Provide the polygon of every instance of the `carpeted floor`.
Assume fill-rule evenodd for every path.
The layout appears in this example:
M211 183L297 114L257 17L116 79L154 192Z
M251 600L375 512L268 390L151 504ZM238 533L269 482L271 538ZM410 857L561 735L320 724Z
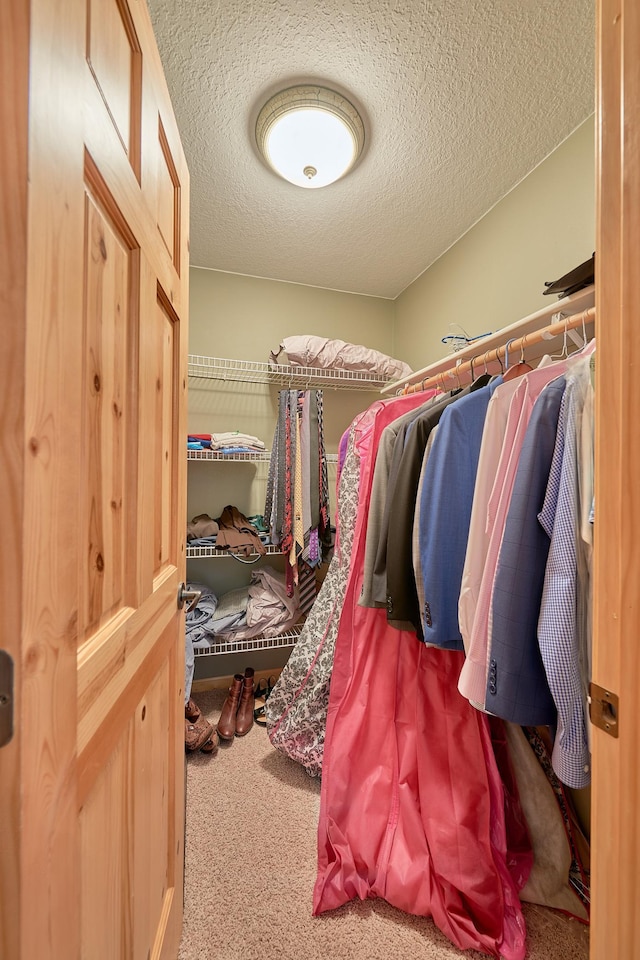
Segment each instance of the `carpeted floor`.
M188 755L185 900L184 925L179 960L332 960L479 960L483 956L475 951L459 952L438 930L430 919L409 916L380 901L353 902L318 918L311 917L312 890L315 878L317 818L321 783L271 747L265 729L255 725L246 737L222 745L216 757L199 753ZM588 928L546 908L524 905L528 931L528 960L588 960ZM217 720L225 695L220 690L195 695L196 701L210 721Z

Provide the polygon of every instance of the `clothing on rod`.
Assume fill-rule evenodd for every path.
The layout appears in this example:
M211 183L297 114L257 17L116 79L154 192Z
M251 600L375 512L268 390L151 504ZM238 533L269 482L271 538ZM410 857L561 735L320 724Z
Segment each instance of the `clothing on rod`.
M430 916L458 947L517 960L525 955L525 927L519 899L559 908L585 922L588 918L588 883L581 859L584 847L563 785L587 784L591 770L585 708L590 665L589 607L593 492L593 395L588 372L595 343L559 364L545 357L538 368L512 380L482 378L456 395L413 394L376 403L355 419L340 445L336 551L298 642L266 706L267 731L273 745L322 779L314 914L330 910L355 897L379 897L408 912Z

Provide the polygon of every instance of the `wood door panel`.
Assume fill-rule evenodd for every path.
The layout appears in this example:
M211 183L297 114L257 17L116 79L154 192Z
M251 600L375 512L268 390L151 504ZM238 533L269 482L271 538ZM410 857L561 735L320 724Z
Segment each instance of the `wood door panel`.
M175 767L168 748L169 717L173 715L174 704L169 688L169 665L166 660L135 711L135 737L133 762L134 793L136 800L134 819L133 853L135 866L136 926L133 957L146 958L149 947L154 943L167 898L172 898L175 854L170 843L169 825L172 790Z
M171 823L174 814L173 791L176 769L172 738L167 736L170 723L174 665L172 656L161 663L144 694L129 711L109 756L102 761L100 773L82 803L80 815L82 879L82 957L109 960L116 956L144 960L149 956L168 915L175 893L174 887L176 854Z
M179 179L161 117L158 115L158 139L160 149L158 153L157 216L157 225L171 259L178 273L180 272L179 252L180 248L181 196Z
M132 957L133 929L134 925L133 840L134 829L132 812L133 798L130 781L132 764L133 723L129 721L117 744L106 761L90 793L84 800L79 813L81 857L81 956L89 958Z
M169 624L175 623L175 614L169 608L169 604L175 605L175 572L169 568L165 572L164 578L144 604L135 610L121 612L80 649L78 659L78 750L80 766L80 781L85 784L80 793L84 793L91 778L84 769L94 770L109 751L113 740L131 706L131 700L139 700L157 668L156 664L171 652L161 645Z
M87 0L87 47L86 58L98 89L107 108L108 113L137 178L140 178L140 158L142 71L142 55L131 13L125 0Z
M90 70L86 66L84 91L87 116L92 120L85 131L85 174L94 198L109 211L114 200L124 222L145 256L178 316L182 316L188 302L188 291L179 278L188 268L188 254L184 239L188 237L188 209L183 204L184 186L179 187L180 201L177 205L180 219L174 232L180 243L179 253L172 259L158 227L158 171L167 163L159 155L158 124L159 111L157 97L152 89L145 92L143 127L145 150L142 156L142 175L139 183L124 151ZM179 150L177 134L165 117L166 135L172 157L176 157L176 176L180 184L188 174Z
M83 489L81 571L81 617L79 636L83 640L126 605L133 603L132 589L135 583L136 545L127 534L135 511L135 458L131 458L137 446L135 368L139 314L137 298L139 255L89 193L86 200L84 353L83 362L83 420L82 461Z
M174 492L176 488L176 460L180 452L173 447L173 424L178 401L176 380L179 370L179 357L177 351L179 340L174 329L176 320L165 297L159 289L156 306L157 328L156 361L157 365L155 419L153 431L155 462L153 475L155 479L154 512L154 575L158 574L166 563L176 563L176 539L171 519L175 512Z

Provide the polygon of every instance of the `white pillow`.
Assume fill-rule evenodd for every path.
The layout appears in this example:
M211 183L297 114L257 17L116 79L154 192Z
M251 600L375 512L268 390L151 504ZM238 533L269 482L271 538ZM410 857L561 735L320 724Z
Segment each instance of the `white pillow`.
M406 363L392 358L376 350L359 345L351 344L339 339L330 339L313 335L299 335L284 338L281 342L277 353L271 352L271 362L276 364L280 355L284 350L287 356L289 364L302 366L367 372L394 379L399 379L411 374L412 370Z

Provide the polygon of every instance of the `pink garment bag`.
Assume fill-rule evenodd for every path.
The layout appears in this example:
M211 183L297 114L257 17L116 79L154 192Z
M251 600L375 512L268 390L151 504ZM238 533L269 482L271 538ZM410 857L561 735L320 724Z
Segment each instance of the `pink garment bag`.
M440 929L461 949L473 948L507 960L522 960L525 955L525 926L517 894L531 867L531 854L511 816L518 820L517 803L508 802L510 821L505 820L505 794L493 749L488 718L471 707L456 690L464 654L427 648L413 634L388 627L384 610L357 606L362 581L367 513L377 441L383 428L417 401L415 395L372 407L376 422L358 438L358 453L364 461L350 575L337 636L326 730L318 837L318 865L312 912L317 915L353 899L381 897L405 912L432 917Z

